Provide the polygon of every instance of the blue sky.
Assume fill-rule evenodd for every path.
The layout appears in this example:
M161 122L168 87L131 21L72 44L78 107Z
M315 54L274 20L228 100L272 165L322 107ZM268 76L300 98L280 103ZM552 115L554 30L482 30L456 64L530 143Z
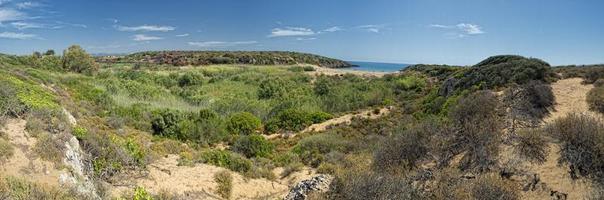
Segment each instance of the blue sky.
M406 63L434 63L471 65L491 55L504 54L515 54L540 58L555 65L604 63L604 1L592 0L379 0L217 0L177 0L171 1L145 0L0 0L0 52L11 54L27 54L48 49L62 50L71 44L79 44L92 53L124 53L149 50L288 50L314 53L347 60L376 61Z

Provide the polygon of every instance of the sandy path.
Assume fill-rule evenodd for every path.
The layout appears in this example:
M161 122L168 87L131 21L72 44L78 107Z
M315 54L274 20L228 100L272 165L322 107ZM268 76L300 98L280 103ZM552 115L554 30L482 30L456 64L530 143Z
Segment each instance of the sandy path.
M33 148L38 140L28 135L25 130L26 121L21 119L9 119L2 131L8 136L9 141L14 147L14 155L0 166L0 174L23 178L29 181L51 186L59 186L59 178L60 174L65 173L65 170L59 170L55 169L54 164L50 162L41 160L41 159L34 155Z
M125 192L129 192L136 186L142 186L152 193L157 193L163 191L168 191L176 194L195 193L203 193L208 195L201 197L194 197L205 199L220 199L215 193L216 184L214 181L214 174L226 170L224 168L203 164L197 164L193 166L178 166L178 155L170 155L147 166L149 171L147 176L130 180L122 186L117 186L113 188L112 193L113 197L118 197ZM308 169L304 169L285 178L273 181L265 179L247 179L235 172L231 172L233 179L233 184L232 199L282 199L289 190L289 185L313 176L315 173ZM278 168L273 171L278 176L282 169Z
M573 180L570 176L568 166L558 166L558 160L560 157L560 146L554 143L550 143L549 155L546 162L540 165L528 165L526 170L538 174L541 181L546 184L553 191L557 191L568 194L568 199L587 199L591 189L590 183L584 182L584 179L578 180ZM594 86L581 84L582 79L578 78L564 79L552 84L552 89L556 99L555 111L544 121L549 123L558 118L563 117L570 113L585 113L596 116L596 114L588 110L588 106L586 100L586 95ZM524 199L551 199L547 193L538 191L534 192L524 192Z
M340 124L350 124L353 118L359 117L362 118L375 119L383 116L388 114L389 113L391 108L389 107L385 107L387 108L381 108L379 113L375 114L374 109L366 110L360 112L355 114L348 114L335 118L326 121L321 123L315 124L312 125L303 130L302 133L315 131L316 132L324 131L325 130L332 126Z

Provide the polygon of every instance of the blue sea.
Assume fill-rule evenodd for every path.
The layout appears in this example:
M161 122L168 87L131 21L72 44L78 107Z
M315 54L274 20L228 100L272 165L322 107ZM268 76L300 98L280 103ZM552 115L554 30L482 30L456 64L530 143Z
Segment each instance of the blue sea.
M357 65L359 67L352 67L347 69L352 70L365 71L378 72L395 72L405 68L411 64L384 63L376 62L369 62L351 61L347 61L353 65Z

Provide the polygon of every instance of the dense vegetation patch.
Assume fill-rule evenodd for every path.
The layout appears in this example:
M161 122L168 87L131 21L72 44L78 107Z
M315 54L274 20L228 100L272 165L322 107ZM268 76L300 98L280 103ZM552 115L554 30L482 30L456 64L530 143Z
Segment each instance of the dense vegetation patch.
M312 54L293 52L267 51L161 51L157 52L143 52L132 54L116 60L103 60L106 62L147 62L157 64L165 64L177 66L194 65L229 64L273 65L311 64L325 67L334 68L351 67L352 65L344 61L325 57Z

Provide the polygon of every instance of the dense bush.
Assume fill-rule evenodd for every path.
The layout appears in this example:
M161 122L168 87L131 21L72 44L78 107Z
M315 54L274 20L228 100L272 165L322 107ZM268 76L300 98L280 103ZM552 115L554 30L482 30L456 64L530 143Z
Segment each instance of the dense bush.
M15 89L1 81L0 82L0 119L6 117L10 117L8 116L15 117L20 116L26 109L24 105L20 102L16 95L16 93Z
M578 114L569 114L567 116L557 119L546 127L547 132L548 132L561 143L561 156L559 162L569 164L571 177L583 176L594 179L600 183L604 183L604 124L600 119L586 115Z
M236 113L230 116L229 120L227 123L227 130L232 134L238 134L249 135L255 132L261 128L261 121L257 117L250 113L246 112L239 112L241 113Z
M66 200L73 200L83 198L68 193L61 190L60 189L37 184L26 180L13 177L0 177L0 199L31 199Z
M604 87L595 87L588 92L586 100L591 110L601 113L604 113Z
M232 153L228 151L218 150L209 150L201 152L199 156L199 162L210 164L221 167L224 167L233 171L244 173L250 171L252 168L252 162L244 157L238 154Z
M251 135L241 136L235 143L233 146L233 150L244 155L249 158L258 157L268 157L273 151L273 144L272 144L262 136L257 134L253 134Z
M529 81L536 80L544 82L549 82L556 78L554 73L553 73L549 64L541 60L533 58L526 58L519 56L503 55L490 57L473 66L463 74L458 85L458 87L465 89L475 86L481 86L486 89L488 89L505 86L512 83L521 84L528 83Z
M268 121L265 128L267 132L276 132L277 130L292 131L300 131L310 125L314 123L319 123L328 120L334 117L330 114L322 112L311 112L299 109L300 108L290 108L292 109L287 109L279 113Z
M165 109L165 110L156 111L153 115L153 118L151 122L153 131L154 134L166 137L178 138L179 132L178 125L181 120L183 120L183 117L181 113L177 111Z
M332 152L347 152L351 147L350 142L346 140L341 136L328 133L314 135L304 138L298 142L298 144L294 147L292 151L299 156L304 163L316 167L324 161L326 155Z
M264 99L280 98L285 96L287 92L286 90L287 86L285 81L279 78L274 78L270 79L267 79L261 82L259 86L258 94L259 98Z
M292 52L266 51L249 51L247 52L235 51L161 51L159 52L143 52L132 54L122 58L110 61L115 62L133 62L142 60L146 62L151 62L159 64L166 64L178 66L191 65L226 64L241 64L264 65L290 65L303 63L317 65L324 67L338 68L343 67L349 67L352 65L344 61L329 58L312 54Z
M85 73L89 74L94 73L98 71L98 66L93 57L86 53L84 49L77 45L71 46L63 52L63 56L62 65L64 69L75 72L80 73Z

